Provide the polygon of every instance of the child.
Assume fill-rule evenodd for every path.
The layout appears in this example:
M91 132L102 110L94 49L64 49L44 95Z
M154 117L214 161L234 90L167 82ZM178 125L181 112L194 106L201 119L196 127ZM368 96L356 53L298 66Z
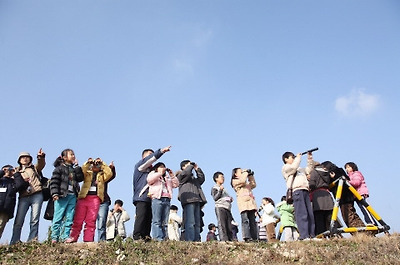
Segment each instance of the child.
M124 223L130 220L130 218L127 212L122 208L123 204L123 200L116 200L114 206L113 210L109 211L107 218L106 227L106 239L108 240L112 240L117 236L119 236L124 239L126 236L125 224Z
M325 167L325 162L320 165L316 166L311 172L309 181L310 195L310 201L311 199L314 214L315 226L315 230L316 236L330 229L330 225L334 204L332 196L329 190L331 179L329 172Z
M26 189L29 185L29 183L23 180L21 174L15 174L15 169L10 165L4 165L0 171L0 239L2 235L7 222L14 216L14 211L16 203L16 194L18 191L22 191Z
M208 226L208 228L209 232L207 234L206 241L217 241L218 239L216 234L215 234L217 227L216 228L215 224L211 223Z
M258 239L258 235L256 219L257 206L254 197L252 193L252 189L256 188L256 183L254 177L254 172L250 170L243 170L240 168L234 168L232 171L231 187L232 186L236 193L239 210L241 215L242 227L242 233L244 241L250 241Z
M28 238L28 242L38 239L39 225L40 215L43 201L42 186L41 179L42 181L42 171L45 166L45 154L41 148L37 154L37 161L36 165L32 165L33 159L29 153L25 152L20 153L17 161L19 165L16 169L16 173L19 173L29 185L25 190L19 192L18 206L13 228L13 233L10 241L10 245L20 242L22 227L28 210L31 208L30 231Z
M309 196L309 183L306 175L310 173L314 164L311 153L308 153L308 161L306 169L300 168L301 156L301 152L296 156L291 152L286 152L281 156L284 163L282 169L282 173L288 189L292 186L293 190L293 196L294 200L293 202L295 210L295 216L300 234L300 240L315 238L315 225L313 211Z
M261 207L263 211L262 218L262 227L266 227L267 237L267 241L270 242L277 242L275 231L275 226L276 222L279 218L275 213L275 206L274 201L270 198L265 196L262 200L262 205Z
M177 178L170 169L166 168L165 164L161 162L157 162L154 166L152 170L147 177L147 182L149 186L149 191L148 195L152 200L152 237L159 241L163 241L167 235L167 229L170 207L170 202L172 198L172 189L179 187L179 182Z
M73 150L69 149L65 149L58 158L54 161L54 169L50 183L50 192L54 202L54 212L51 229L52 244L61 241L62 242L69 238L74 215L77 197L80 188L78 182L83 181L83 173L81 167L78 166ZM60 234L62 230L62 234Z
M358 169L357 165L353 162L349 162L345 164L345 169L350 179L350 183L364 199L366 201L368 197L369 199L369 194L367 186L364 178L362 174ZM369 212L360 202L361 201L356 200L357 203L364 216L364 219L367 225L368 226L373 225L377 225L377 223L370 213Z
M77 242L82 229L83 221L85 225L83 238L84 242L94 242L94 237L96 225L96 220L100 204L104 199L104 183L108 181L112 176L112 172L109 166L99 158L95 159L89 158L88 161L83 164L82 169L84 176L84 182L81 191L79 192L73 224L71 230L70 237L64 242L69 243Z
M207 202L201 187L205 180L205 176L203 172L199 166L195 163L188 160L183 160L180 164L181 172L177 176L179 183L179 194L178 198L180 201L183 208L184 224L184 237L185 241L201 241L201 237L200 235L203 224L202 223L202 211L201 209ZM194 176L193 171L194 170L197 177Z
M168 236L169 240L172 240L179 241L180 237L179 227L181 226L182 222L182 218L177 214L178 210L178 207L175 205L171 205L170 210L168 224Z
M212 197L215 201L215 210L218 223L218 227L219 235L221 241L232 241L232 234L231 223L232 221L231 206L233 199L227 192L223 185L224 181L224 176L222 172L217 172L213 174L213 179L216 184L212 187L211 192Z
M231 223L232 231L232 240L234 241L238 241L238 239L237 235L239 231L238 227L238 223L233 219Z
M286 201L286 196L282 196L281 201L276 207L280 215L281 225L284 229L284 232L285 236L284 241L294 241L298 239L299 235L297 231L297 226L295 221L294 212L294 208L293 204L288 204Z

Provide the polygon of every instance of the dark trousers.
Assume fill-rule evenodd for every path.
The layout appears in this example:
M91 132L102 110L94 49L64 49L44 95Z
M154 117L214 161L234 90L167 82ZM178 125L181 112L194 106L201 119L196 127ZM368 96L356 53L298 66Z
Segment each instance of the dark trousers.
M241 212L242 230L242 236L245 241L252 240L257 240L258 238L258 231L256 222L255 218L256 210L248 210L250 211L245 211Z
M354 207L354 203L352 202L353 203L348 203L340 205L341 212L343 219L343 220L347 226L348 227L363 227L365 226L363 222L360 218L356 212L356 210Z
M294 202L293 203L295 211L295 215L296 221L300 235L299 239L302 240L308 238L313 238L315 235L315 227L313 210L311 204L308 190L297 190L293 192L293 198Z
M134 225L133 238L134 240L145 239L151 239L150 235L152 218L152 213L151 202L137 202L135 206L136 206L136 215Z
M231 225L232 219L232 215L230 211L228 209L220 207L216 207L215 210L218 223L218 229L220 241L232 241L232 223Z
M314 211L315 229L315 234L318 235L330 229L330 223L332 214L332 210L320 210L318 211Z

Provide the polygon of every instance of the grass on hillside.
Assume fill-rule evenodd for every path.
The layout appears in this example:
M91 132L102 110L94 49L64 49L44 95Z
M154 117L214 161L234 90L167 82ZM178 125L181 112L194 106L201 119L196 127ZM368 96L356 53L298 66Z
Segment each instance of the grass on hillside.
M400 234L395 234L391 236L371 237L360 234L351 238L345 239L336 239L317 241L306 241L271 243L258 242L254 243L232 242L228 243L220 242L205 242L199 243L167 241L163 242L152 242L134 241L129 238L125 241L118 240L113 242L95 243L56 244L44 243L22 243L12 246L4 245L0 247L0 264L39 264L43 265L64 264L196 264L227 264L231 265L256 264L341 264L400 264Z

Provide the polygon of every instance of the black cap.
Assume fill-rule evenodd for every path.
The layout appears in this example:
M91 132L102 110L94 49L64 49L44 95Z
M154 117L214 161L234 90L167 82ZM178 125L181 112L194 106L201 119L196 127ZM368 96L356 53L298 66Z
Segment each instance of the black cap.
M215 227L216 228L218 228L214 223L210 223L208 226L208 230L213 230L211 229Z

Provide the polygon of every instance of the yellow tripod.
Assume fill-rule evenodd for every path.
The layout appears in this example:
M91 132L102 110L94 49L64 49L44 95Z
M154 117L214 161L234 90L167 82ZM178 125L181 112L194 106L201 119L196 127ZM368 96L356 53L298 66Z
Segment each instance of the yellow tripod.
M342 233L350 233L366 231L377 231L377 233L384 232L387 234L390 229L390 226L386 224L378 214L354 188L345 177L344 169L339 172L342 172L341 176L331 183L329 189L330 189L338 185L335 200L335 202L332 214L330 226L330 230L320 234L316 237L323 237L335 235L339 235ZM381 225L376 225L361 227L349 227L345 228L341 227L339 228L335 225L338 221L338 215L339 205L343 190L345 184L347 187L355 197L366 209L376 220Z

